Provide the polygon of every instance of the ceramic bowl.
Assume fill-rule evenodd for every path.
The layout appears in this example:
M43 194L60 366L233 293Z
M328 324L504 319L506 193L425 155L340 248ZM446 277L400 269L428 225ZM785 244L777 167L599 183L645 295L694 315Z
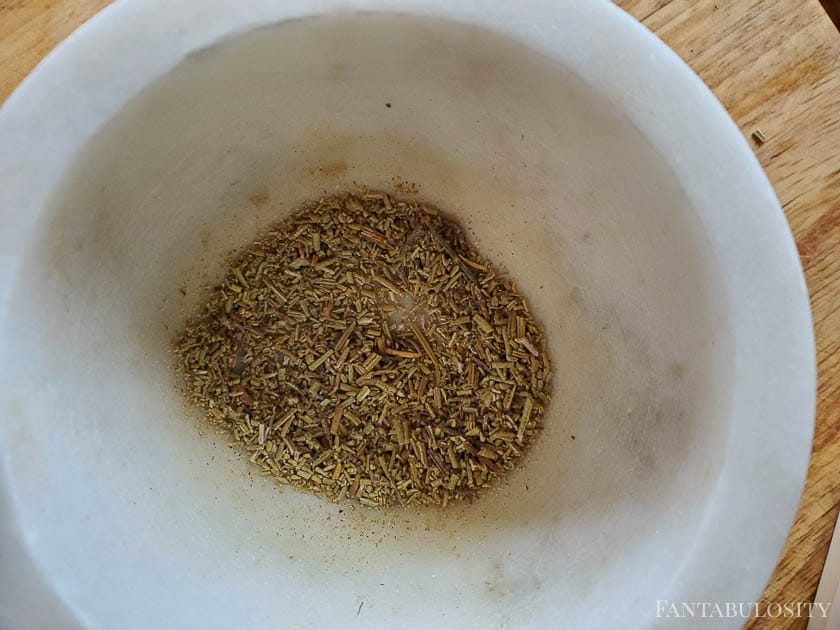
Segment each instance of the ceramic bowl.
M814 413L814 348L806 288L791 234L773 191L738 129L702 82L660 41L609 2L567 0L504 2L413 0L135 0L110 6L51 53L0 109L0 336L3 353L0 438L4 619L17 628L24 620L62 628L632 627L656 624L658 601L752 602L759 596L776 562L794 514L808 461ZM223 257L307 200L361 186L427 199L459 218L483 252L510 271L546 328L556 376L544 433L522 468L476 502L441 511L381 511L330 504L267 480L181 402L169 346L180 325L223 271Z

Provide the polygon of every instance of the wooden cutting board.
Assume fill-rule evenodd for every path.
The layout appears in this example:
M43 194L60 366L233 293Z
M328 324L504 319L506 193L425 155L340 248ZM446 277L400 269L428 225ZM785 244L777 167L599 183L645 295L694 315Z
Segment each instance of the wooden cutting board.
M819 384L815 441L807 482L796 521L778 566L763 598L768 602L807 602L813 599L840 504L840 36L816 0L617 0L617 4L641 21L687 61L716 94L748 138L759 127L767 139L762 146L750 140L779 197L796 238L809 286L817 339ZM89 17L109 4L109 0L0 0L0 103L5 99L41 58ZM805 627L806 619L778 620L757 619L748 624L754 628ZM804 418L791 418L790 422L808 422Z

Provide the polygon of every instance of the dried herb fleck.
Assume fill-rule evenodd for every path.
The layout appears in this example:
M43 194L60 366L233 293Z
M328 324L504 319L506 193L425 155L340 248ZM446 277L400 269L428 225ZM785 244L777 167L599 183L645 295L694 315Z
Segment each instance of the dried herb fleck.
M301 210L235 256L226 277L174 345L190 399L205 410L210 421L226 430L261 468L278 479L331 500L355 499L364 506L439 504L470 497L512 470L539 432L552 381L544 334L514 285L471 247L459 226L429 205L393 199L383 192L327 198Z

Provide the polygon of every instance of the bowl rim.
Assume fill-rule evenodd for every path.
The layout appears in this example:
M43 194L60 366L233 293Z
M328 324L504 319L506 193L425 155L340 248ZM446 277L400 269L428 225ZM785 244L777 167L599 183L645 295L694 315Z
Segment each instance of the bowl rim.
M337 10L393 11L467 22L517 39L563 63L621 110L664 158L700 216L723 275L733 313L734 375L732 422L723 468L696 538L672 584L668 596L699 601L756 601L773 569L794 517L809 461L815 413L816 385L815 347L807 288L793 237L772 187L743 135L710 90L688 66L650 31L609 1L541 0L489 4L480 0L297 0L279 4L270 0L135 0L115 2L90 20L46 56L0 108L0 216L5 224L0 240L0 323L7 317L17 267L48 194L60 180L70 160L126 102L190 54L231 35L279 21ZM11 472L4 466L0 479L14 518L15 499ZM708 571L691 572L696 559L728 576L712 585Z

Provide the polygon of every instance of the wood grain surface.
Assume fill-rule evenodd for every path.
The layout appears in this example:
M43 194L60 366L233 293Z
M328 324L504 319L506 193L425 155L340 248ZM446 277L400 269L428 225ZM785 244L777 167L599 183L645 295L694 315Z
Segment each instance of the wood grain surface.
M767 602L807 602L813 599L840 504L840 36L816 0L617 0L617 4L641 21L684 58L717 95L747 137L758 127L765 133L766 143L751 142L779 197L796 238L810 290L816 336L819 383L815 440L806 486L794 526L777 569L763 596ZM109 0L0 0L0 103L5 99L41 58L89 17L109 4ZM750 628L804 627L806 620L751 620ZM808 418L791 418L791 422L807 422Z

